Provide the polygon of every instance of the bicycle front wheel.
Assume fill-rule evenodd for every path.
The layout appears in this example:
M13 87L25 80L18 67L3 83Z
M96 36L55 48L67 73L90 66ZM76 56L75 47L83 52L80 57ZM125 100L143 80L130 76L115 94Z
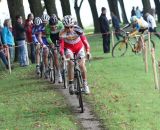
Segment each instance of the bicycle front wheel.
M81 109L81 113L85 112L84 111L83 101L82 96L81 87L82 89L82 84L79 72L77 75L77 92L78 90L77 96L79 101L79 105Z
M117 57L124 56L127 50L128 46L128 45L125 41L121 40L122 41L118 41L114 46L112 50L112 57Z

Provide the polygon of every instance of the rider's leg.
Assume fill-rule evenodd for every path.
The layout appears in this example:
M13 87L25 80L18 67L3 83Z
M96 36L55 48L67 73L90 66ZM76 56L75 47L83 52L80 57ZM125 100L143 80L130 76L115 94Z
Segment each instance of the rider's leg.
M57 52L58 51L54 50L54 62L57 72L58 78L58 82L61 83L62 82L62 78L60 68L58 57Z
M40 74L40 44L37 44L36 47L36 73L39 74Z
M77 57L81 57L80 61L79 59L79 64L82 75L83 81L83 91L87 94L91 93L90 92L87 81L87 72L85 64L85 53L84 48L80 48L82 49L78 52Z
M49 51L47 47L44 47L43 51L44 49L43 54L43 56L45 68L45 76L47 79L49 75L48 72L48 55Z
M69 86L69 90L70 94L74 94L74 63L73 62L69 60L68 63L68 74ZM72 51L68 50L66 50L66 57L67 59L70 58L68 59L73 58L73 54Z

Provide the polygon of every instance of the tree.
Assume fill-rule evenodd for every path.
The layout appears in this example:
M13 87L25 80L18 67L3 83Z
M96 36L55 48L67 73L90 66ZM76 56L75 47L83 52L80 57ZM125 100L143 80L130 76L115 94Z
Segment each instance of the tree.
M28 0L30 7L31 12L35 15L33 16L39 17L37 16L42 16L43 12L42 3L41 5L41 0Z
M117 0L108 0L109 8L110 8L110 12L113 12L118 18L120 21L120 17L118 8L118 4Z
M150 0L142 0L143 8L143 14L147 14L146 13L151 11L151 9Z
M50 15L55 14L57 15L57 11L56 7L55 0L44 0L46 9L48 14Z
M82 28L83 28L83 27L80 16L80 9L82 5L83 1L84 0L80 0L82 1L80 3L78 7L78 0L74 0L74 8L76 13L78 25Z
M124 23L128 23L128 21L125 9L124 5L124 1L123 0L119 0L120 6L121 6L122 14L122 18Z
M69 0L60 0L63 14L63 16L67 15L71 15L70 3Z
M7 0L9 10L10 16L12 20L12 25L14 26L16 21L16 17L17 15L21 15L23 19L25 19L25 15L24 11L23 0ZM18 54L17 56L18 52L18 50L16 47L15 52L15 59L18 59Z
M100 30L98 18L98 14L96 4L96 0L88 0L91 10L93 18L94 28L94 33L96 33L100 32Z
M156 9L156 12L158 16L158 22L160 22L160 1L158 0L154 0Z
M19 15L21 15L23 19L25 19L25 15L24 11L23 0L7 0L9 10L10 16L12 20L12 24L14 25L16 20L16 16Z

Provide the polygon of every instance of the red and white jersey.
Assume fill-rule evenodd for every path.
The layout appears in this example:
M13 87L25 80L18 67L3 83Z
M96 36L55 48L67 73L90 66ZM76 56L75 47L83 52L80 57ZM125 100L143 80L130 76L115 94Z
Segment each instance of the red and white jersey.
M75 26L74 27L72 32L67 32L65 29L61 30L59 35L60 39L60 52L63 56L64 52L64 49L68 49L72 51L72 52L77 54L81 49L84 46L86 50L86 52L89 52L90 51L90 47L88 42L81 28L80 30L80 27L76 26Z

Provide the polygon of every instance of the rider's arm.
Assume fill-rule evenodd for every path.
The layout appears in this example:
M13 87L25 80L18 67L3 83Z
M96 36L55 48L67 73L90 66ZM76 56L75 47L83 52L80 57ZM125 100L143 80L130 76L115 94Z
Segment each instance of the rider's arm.
M39 32L38 35L38 42L42 45L43 45L42 34L42 32Z
M85 35L81 35L80 37L85 47L87 53L90 53L90 46L87 39Z
M32 34L32 40L34 44L37 44L38 42L38 40L35 34Z
M59 41L60 45L60 53L63 57L64 53L64 39L62 38L61 37Z
M138 33L140 29L140 25L138 24L136 24L134 28L133 26L133 29L130 34L130 36L134 36Z
M49 25L48 24L45 28L46 38L48 43L51 44L53 43L50 36L51 32Z

